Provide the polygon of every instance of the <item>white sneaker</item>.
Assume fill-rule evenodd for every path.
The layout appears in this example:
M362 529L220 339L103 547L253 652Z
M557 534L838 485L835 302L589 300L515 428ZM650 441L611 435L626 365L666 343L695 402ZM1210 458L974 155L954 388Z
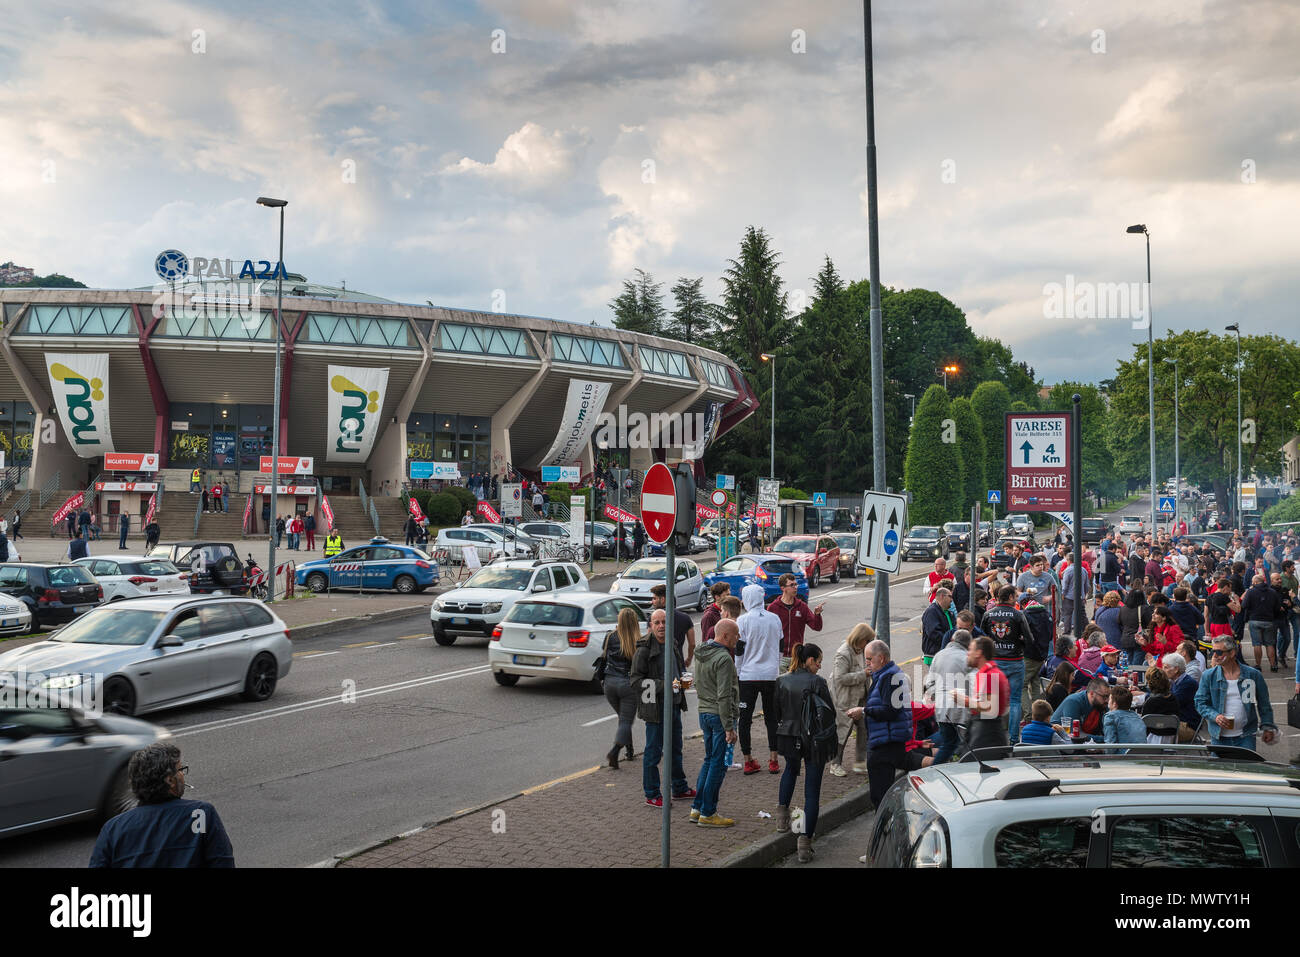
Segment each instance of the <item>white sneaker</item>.
M828 769L831 774L838 777L843 777L847 775L847 773L841 765L837 763L833 763L829 765Z
M864 774L867 773L867 767L865 763L855 763L852 769L854 773Z
M867 864L868 856L864 854L858 858L859 862L863 864Z

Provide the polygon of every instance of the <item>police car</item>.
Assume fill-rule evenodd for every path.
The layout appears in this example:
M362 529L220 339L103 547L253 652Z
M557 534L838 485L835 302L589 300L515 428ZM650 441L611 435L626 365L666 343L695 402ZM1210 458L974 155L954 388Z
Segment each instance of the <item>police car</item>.
M392 589L404 594L419 592L439 582L438 567L434 559L421 548L396 544L383 537L376 537L365 545L348 549L331 558L312 560L297 567L296 583L315 592L341 588Z

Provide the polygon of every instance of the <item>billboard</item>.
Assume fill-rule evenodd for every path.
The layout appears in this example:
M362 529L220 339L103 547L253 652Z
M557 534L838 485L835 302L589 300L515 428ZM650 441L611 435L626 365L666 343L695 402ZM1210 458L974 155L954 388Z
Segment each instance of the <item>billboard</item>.
M1066 511L1072 509L1071 417L1069 413L1040 412L1036 413L1011 412L1006 414L1005 441L1006 505L1007 511Z

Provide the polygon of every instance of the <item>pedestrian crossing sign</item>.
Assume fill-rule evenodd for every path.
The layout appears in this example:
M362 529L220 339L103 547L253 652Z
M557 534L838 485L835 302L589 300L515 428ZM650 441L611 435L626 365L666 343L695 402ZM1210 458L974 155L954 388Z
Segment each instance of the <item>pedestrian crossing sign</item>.
M1000 504L1001 498L1000 490L988 490L987 495L987 502L990 504Z
M827 497L825 492L813 492L813 502L814 506L824 506L827 504L826 499Z
M1162 513L1174 514L1175 509L1174 501L1173 497L1160 497L1158 511Z

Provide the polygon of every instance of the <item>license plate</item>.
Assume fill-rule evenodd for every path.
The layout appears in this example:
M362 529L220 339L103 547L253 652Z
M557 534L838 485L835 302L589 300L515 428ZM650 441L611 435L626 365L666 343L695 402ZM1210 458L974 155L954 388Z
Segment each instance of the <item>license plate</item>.
M79 614L89 610L94 607L92 604L84 604L80 605L75 605L73 608L74 612Z
M453 625L469 625L469 619L464 617L459 617L450 619L450 623Z
M0 623L0 627L12 627L18 625L18 619L3 619Z
M513 663L517 665L523 665L544 666L547 660L543 657L523 655L513 655Z

